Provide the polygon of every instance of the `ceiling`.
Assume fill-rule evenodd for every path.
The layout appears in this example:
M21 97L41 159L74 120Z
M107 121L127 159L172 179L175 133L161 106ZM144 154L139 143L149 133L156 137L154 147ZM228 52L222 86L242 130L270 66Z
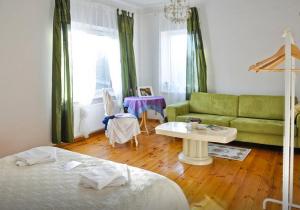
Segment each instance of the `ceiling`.
M126 3L133 4L140 7L147 7L155 5L164 3L168 1L169 0L121 0Z

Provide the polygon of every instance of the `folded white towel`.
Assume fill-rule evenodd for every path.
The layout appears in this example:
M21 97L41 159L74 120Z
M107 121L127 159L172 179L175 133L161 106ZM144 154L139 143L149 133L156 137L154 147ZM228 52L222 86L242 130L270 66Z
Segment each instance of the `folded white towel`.
M116 186L120 186L128 184L132 181L131 180L130 170L128 166L124 164L123 163L121 167L120 165L122 172L122 176L119 177L115 179L110 183L107 185L112 187Z
M103 165L96 167L92 168L87 172L81 174L80 184L88 188L93 188L99 190L103 189L105 187L112 187L121 186L126 184L130 182L130 171L127 165L123 164L103 164Z
M19 166L28 166L43 163L51 162L55 162L56 160L56 148L47 148L47 149L37 147L39 148L34 148L17 154L15 155L16 159L16 165Z

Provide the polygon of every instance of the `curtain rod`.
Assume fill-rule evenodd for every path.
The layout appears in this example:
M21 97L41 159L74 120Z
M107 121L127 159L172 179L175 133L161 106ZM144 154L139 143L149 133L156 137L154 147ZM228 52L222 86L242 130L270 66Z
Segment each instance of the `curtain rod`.
M121 8L121 10L128 11L126 10L136 11L136 8L124 5L125 6L120 6L120 5L118 6L114 4L116 3L110 2L111 3L105 2L104 2L101 0L70 0L71 2L73 1L83 3L88 3L86 2L96 4L104 6L109 7L112 9L117 9Z
M121 9L118 8L117 11L118 15L120 15L124 12L129 16L134 17L134 13L132 12L131 12Z

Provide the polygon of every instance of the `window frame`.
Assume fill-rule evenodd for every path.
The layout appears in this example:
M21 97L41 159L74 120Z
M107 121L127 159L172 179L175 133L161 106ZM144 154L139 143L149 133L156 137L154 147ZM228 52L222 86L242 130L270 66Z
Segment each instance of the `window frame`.
M72 24L75 24L75 26L73 26L72 27L76 30L92 35L100 36L104 36L112 38L115 37L118 32L116 29L112 29L110 28L92 25L80 23L81 22L72 21ZM103 97L103 91L102 93L103 88L101 89L97 89L95 90L95 94L92 101L92 104L102 101ZM116 98L117 96L114 91L112 87L110 88L105 88L109 91L110 95ZM76 25L80 25L80 27L78 26L76 26ZM75 101L74 103L79 103Z
M169 54L168 58L162 58L163 51L162 50L163 46L162 41L163 43L162 37L164 36L161 34L166 33L169 40L170 40L170 38L171 36L180 35L186 35L186 43L187 41L187 31L184 29L175 29L173 30L168 30L160 31L159 42L160 40L160 56L159 69L160 67L159 76L159 89L162 94L173 94L178 92L176 91L168 91L167 89L163 88L163 84L161 72L162 68L162 60L165 59L171 60L171 55ZM171 50L170 51L171 46L170 41L169 41L168 45L169 45L168 48L170 52ZM186 50L186 54L185 58L187 55L187 48ZM171 62L172 61L168 62L171 63ZM164 50L166 50L165 48ZM170 66L169 68L171 68Z

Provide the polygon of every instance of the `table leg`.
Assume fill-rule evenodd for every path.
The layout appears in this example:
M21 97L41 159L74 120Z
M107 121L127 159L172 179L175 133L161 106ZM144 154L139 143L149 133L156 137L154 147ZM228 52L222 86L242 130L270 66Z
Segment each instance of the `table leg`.
M141 129L144 123L144 111L142 114L140 125Z
M136 147L138 147L138 141L137 136L134 136L135 142Z
M140 126L142 129L144 126L145 131L144 129L144 132L146 132L148 136L149 135L149 131L147 125L147 111L146 111L142 113L142 116ZM141 131L143 132L143 130Z
M182 151L179 155L179 159L180 161L188 164L197 165L207 165L212 163L213 161L212 156L211 158L208 154L208 142L206 141L202 141L186 139L183 139L183 153Z

